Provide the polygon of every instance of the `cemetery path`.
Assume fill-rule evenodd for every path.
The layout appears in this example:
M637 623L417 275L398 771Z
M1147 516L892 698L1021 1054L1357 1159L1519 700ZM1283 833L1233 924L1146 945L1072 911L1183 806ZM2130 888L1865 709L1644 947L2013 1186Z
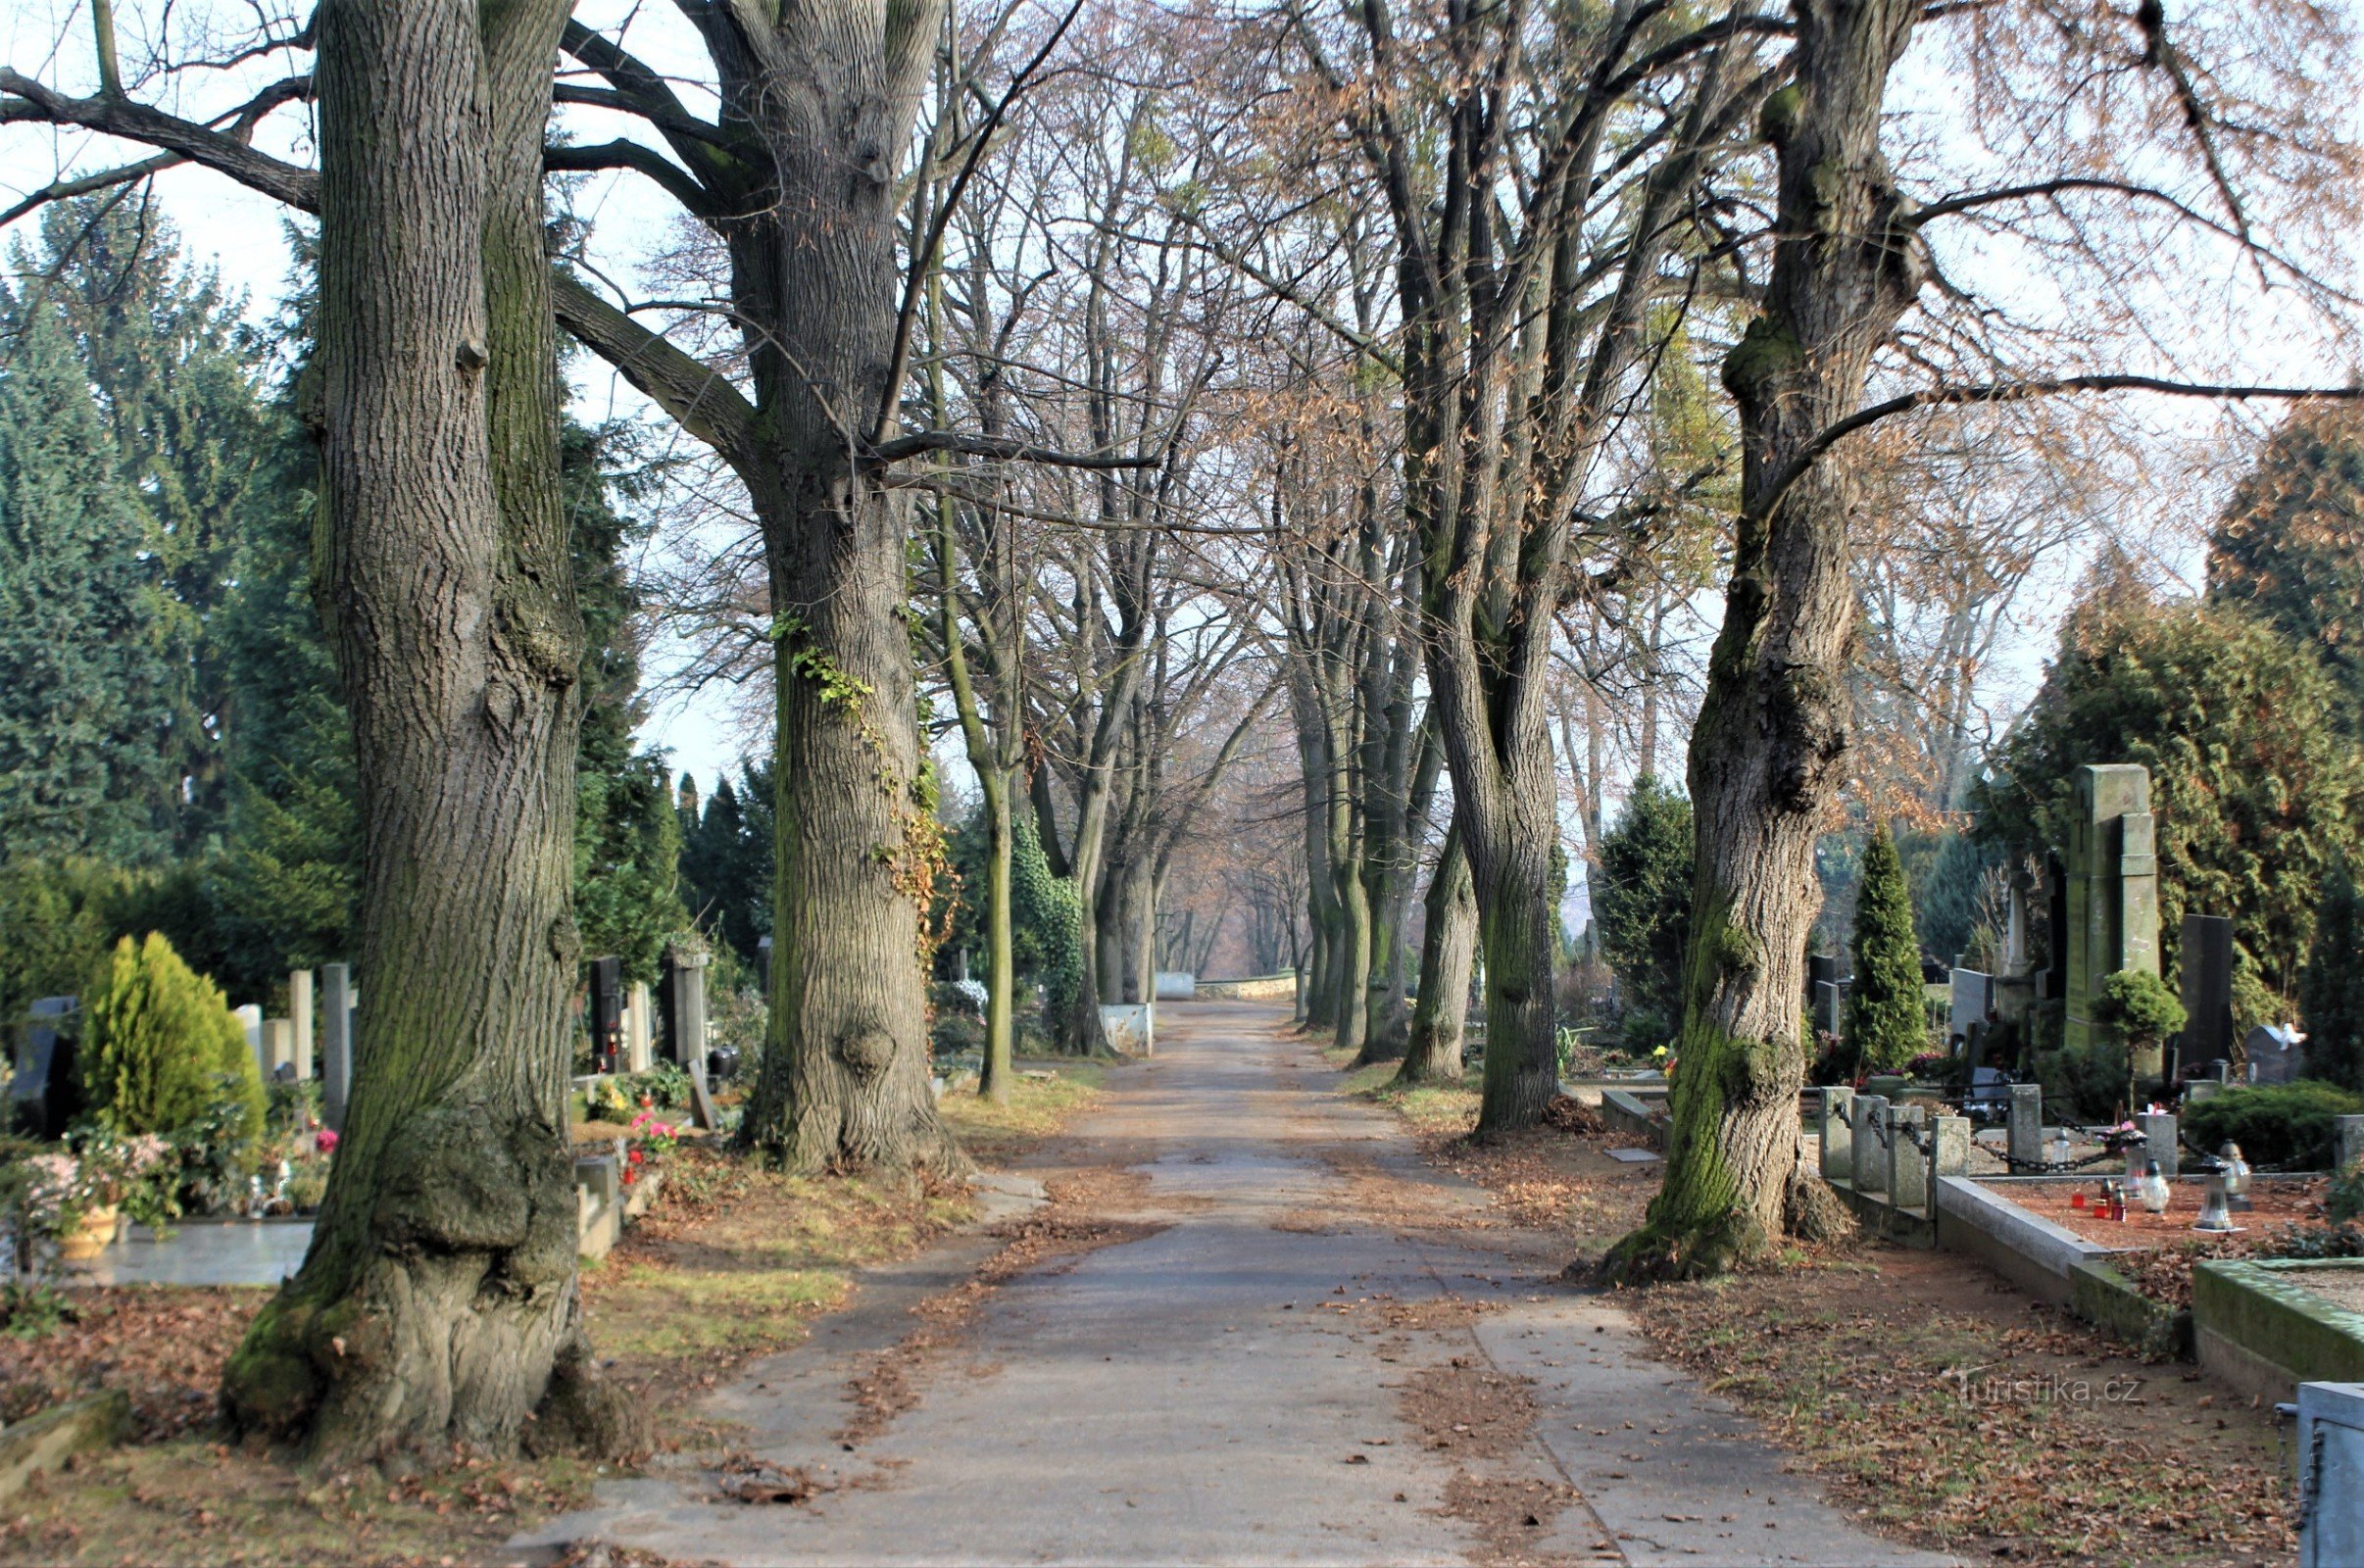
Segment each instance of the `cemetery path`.
M1059 1157L1098 1163L1084 1228L1059 1204L1050 1251L967 1284L1001 1244L976 1235L864 1279L857 1299L797 1350L757 1362L704 1413L745 1426L739 1451L766 1463L768 1502L727 1499L734 1479L692 1460L600 1487L595 1505L518 1541L518 1546L598 1541L694 1563L1608 1563L1920 1565L1945 1561L1863 1533L1685 1375L1646 1356L1621 1308L1551 1279L1556 1260L1487 1219L1488 1195L1424 1163L1392 1115L1330 1093L1336 1078L1269 1006L1206 1002L1162 1007L1157 1058L1112 1071L1108 1101L1080 1123Z

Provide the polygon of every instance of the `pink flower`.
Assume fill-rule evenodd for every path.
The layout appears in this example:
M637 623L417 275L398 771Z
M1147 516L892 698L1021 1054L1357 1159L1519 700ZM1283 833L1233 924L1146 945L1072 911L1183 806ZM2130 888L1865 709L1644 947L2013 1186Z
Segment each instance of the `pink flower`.
M316 1151L323 1154L333 1152L340 1141L339 1133L322 1127L315 1136Z

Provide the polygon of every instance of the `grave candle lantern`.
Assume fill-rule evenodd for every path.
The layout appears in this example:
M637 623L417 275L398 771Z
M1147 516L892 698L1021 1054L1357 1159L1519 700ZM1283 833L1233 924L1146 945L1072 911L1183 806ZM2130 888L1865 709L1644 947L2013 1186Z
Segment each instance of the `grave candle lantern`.
M2218 1153L2224 1164L2224 1179L2229 1207L2233 1209L2247 1209L2252 1205L2248 1196L2251 1183L2251 1170L2243 1158L2239 1144L2227 1141Z
M2202 1211L2193 1228L2198 1232L2221 1233L2235 1230L2229 1214L2227 1194L2228 1178L2223 1171L2209 1173L2204 1191Z
M2161 1171L2158 1161L2152 1159L2145 1161L2139 1188L2139 1196L2145 1210L2152 1214L2163 1214L2168 1206L2170 1193L2168 1184Z

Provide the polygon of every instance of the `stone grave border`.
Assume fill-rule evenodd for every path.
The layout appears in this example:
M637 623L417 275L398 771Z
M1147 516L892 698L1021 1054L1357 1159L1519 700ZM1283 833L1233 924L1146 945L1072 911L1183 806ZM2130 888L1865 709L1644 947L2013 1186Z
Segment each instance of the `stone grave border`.
M2364 1316L2307 1291L2284 1276L2307 1270L2364 1271L2364 1259L2310 1259L2201 1260L2193 1269L2193 1316L2196 1356L2201 1367L2219 1380L2272 1403L2290 1400L2297 1384L2304 1382L2364 1382Z

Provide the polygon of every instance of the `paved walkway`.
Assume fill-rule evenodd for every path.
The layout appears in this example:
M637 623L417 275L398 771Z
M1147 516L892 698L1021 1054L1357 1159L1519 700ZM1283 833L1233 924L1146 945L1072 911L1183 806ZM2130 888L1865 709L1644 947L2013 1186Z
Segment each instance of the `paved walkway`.
M915 1324L911 1305L962 1279L992 1245L977 1237L866 1280L856 1303L798 1350L754 1364L706 1413L746 1426L743 1451L824 1480L829 1489L796 1504L719 1500L715 1476L690 1464L600 1488L594 1509L558 1520L519 1545L600 1540L694 1563L1460 1563L1476 1561L1865 1565L1941 1562L1857 1531L1723 1405L1643 1352L1623 1314L1604 1298L1551 1283L1549 1260L1465 1225L1490 1200L1421 1162L1391 1116L1329 1093L1335 1078L1258 1004L1195 1004L1164 1007L1156 1061L1115 1071L1109 1101L1077 1129L1081 1150L1135 1171L1098 1210L1137 1239L1059 1258L1005 1282L911 1373L918 1402L849 1447L850 1383Z

